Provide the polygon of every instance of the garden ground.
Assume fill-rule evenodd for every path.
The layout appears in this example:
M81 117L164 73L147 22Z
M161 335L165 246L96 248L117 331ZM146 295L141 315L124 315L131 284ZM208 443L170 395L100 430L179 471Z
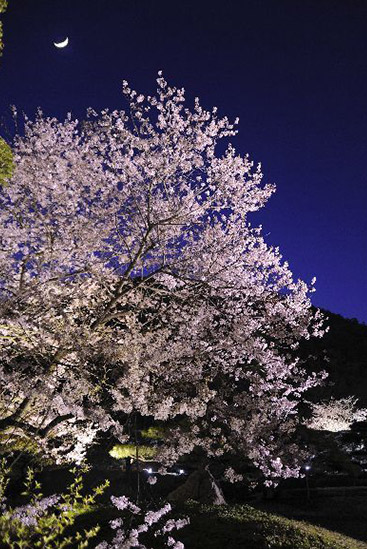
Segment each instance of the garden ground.
M206 506L193 503L176 509L175 514L179 516L190 516L191 525L177 533L177 538L185 543L187 549L367 549L367 494L360 490L342 489L335 492L324 491L322 496L311 493L311 500L307 499L306 490L293 494L285 493L278 499L271 500L253 499L239 505L232 501L228 506ZM105 506L89 517L85 516L86 525L91 526L93 521L100 521L102 528L101 534L107 534L107 522L116 516L111 508ZM180 479L161 479L157 484L149 489L158 501L168 487L171 489ZM111 483L111 492L126 492L124 482L115 477Z

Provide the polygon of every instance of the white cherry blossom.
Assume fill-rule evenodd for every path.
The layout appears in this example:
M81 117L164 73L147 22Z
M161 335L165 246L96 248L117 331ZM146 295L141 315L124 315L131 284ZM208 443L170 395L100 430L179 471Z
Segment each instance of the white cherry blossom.
M321 315L312 311L309 294L314 288L294 278L278 249L265 243L260 227L254 227L252 214L263 207L276 188L263 182L261 168L229 144L223 154L216 152L219 140L235 137L237 123L203 108L197 98L191 110L185 103L184 90L169 86L160 73L157 92L153 97L135 93L125 81L122 89L130 108L126 111L89 111L87 122L80 123L69 115L64 122L38 114L34 121L26 120L24 136L17 136L14 145L15 171L9 186L0 190L0 392L0 427L10 438L30 437L56 459L81 459L97 430L112 430L120 440L127 441L123 426L130 414L167 422L173 426L157 457L167 466L199 446L212 457L232 452L248 456L268 476L290 476L298 474L297 452L288 444L297 422L297 408L304 391L318 383L321 376L307 376L295 355L300 339L322 334Z

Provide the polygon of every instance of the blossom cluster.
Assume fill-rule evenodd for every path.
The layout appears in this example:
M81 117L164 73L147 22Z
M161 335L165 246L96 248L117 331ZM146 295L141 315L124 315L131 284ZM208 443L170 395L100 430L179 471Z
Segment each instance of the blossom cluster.
M43 498L37 501L33 505L29 504L15 508L11 515L11 519L19 521L23 524L27 526L37 526L39 518L45 514L49 508L51 508L57 504L60 500L60 496L56 494Z
M184 549L184 544L174 539L170 533L174 530L178 530L189 524L189 518L184 518L176 519L170 518L166 519L167 514L172 510L171 506L168 502L161 508L155 511L151 510L144 513L137 505L132 502L125 496L116 497L112 495L111 500L114 506L121 511L127 510L136 515L141 519L139 524L134 527L128 526L128 520L125 527L122 517L110 521L110 526L115 532L114 537L110 543L106 541L100 543L96 549L129 549L132 547L145 547L139 539L141 535L148 534L156 539L161 539L166 547L170 547L173 549ZM158 524L164 516L166 521L161 525Z

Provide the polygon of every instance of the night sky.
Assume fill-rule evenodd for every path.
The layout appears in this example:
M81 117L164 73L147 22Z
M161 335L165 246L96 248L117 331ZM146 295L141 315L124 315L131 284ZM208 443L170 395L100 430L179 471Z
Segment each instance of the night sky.
M122 79L128 80L133 88L144 94L153 92L158 69L162 69L169 83L186 89L188 99L199 96L205 108L217 106L221 114L240 118L239 135L232 142L241 153L248 152L255 162L261 161L266 181L277 183L277 192L265 208L253 216L252 222L263 225L268 242L279 246L295 274L309 282L314 275L318 278L313 303L345 316L367 321L367 188L367 2L363 0L239 0L235 1L113 0L10 0L10 7L3 18L5 49L0 65L0 115L6 117L12 103L32 117L39 105L47 115L62 117L70 110L77 118L83 118L87 107L126 108L121 92ZM70 38L70 45L62 50L54 48L53 41Z

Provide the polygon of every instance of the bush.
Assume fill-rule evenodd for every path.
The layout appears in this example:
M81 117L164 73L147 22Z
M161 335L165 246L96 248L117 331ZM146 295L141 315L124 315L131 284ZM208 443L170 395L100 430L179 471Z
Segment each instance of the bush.
M137 456L137 449L138 451L139 460L144 461L148 461L154 459L157 452L157 449L153 447L145 445L123 444L116 444L110 451L109 453L113 458L118 459L124 459L128 458L135 459Z
M87 530L69 533L74 525L77 517L92 510L95 506L97 497L103 493L109 483L106 481L92 490L91 494L83 495L83 473L87 471L86 467L70 470L74 475L74 479L65 492L44 497L40 483L36 480L34 471L29 467L24 482L24 490L21 495L25 498L24 505L12 507L7 498L6 493L10 480L11 471L4 458L1 463L0 482L0 503L2 514L0 518L0 537L4 547L14 548L55 548L62 549L70 547L77 547L81 549L88 547L90 539L96 536L99 530L99 526L95 526Z
M13 157L11 149L4 140L0 137L0 187L7 184L8 181L11 177L13 173L14 168ZM0 41L1 39L1 26L0 28ZM0 13L1 11L1 0L0 1ZM1 52L1 45L0 47L0 54Z

